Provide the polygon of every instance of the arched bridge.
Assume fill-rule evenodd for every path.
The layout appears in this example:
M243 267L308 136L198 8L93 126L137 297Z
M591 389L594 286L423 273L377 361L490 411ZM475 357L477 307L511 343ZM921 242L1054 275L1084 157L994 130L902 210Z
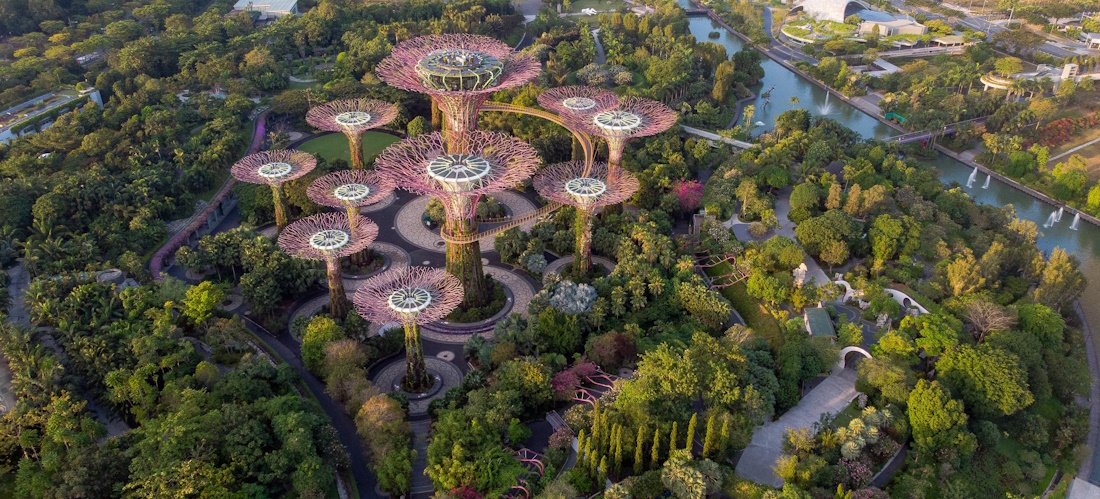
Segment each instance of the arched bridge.
M905 144L929 139L935 137L955 134L962 125L969 124L979 124L984 123L988 116L976 118L946 125L942 129L935 131L916 131L883 139L887 142L895 142L901 144Z

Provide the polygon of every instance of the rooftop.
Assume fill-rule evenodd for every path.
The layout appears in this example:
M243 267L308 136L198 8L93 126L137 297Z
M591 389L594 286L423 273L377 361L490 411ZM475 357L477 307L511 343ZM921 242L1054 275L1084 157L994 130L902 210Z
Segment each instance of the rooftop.
M238 0L234 5L235 10L247 11L252 10L275 11L292 11L296 6L298 0Z
M831 319L827 311L823 308L819 307L805 309L804 317L806 322L806 327L811 336L818 337L835 337L836 335Z

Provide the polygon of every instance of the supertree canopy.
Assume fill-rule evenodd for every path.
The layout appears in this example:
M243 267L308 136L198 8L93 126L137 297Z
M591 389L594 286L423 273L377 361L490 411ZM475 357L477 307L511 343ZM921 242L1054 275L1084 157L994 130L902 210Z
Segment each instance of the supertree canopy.
M418 325L438 321L452 312L462 300L463 291L459 281L442 270L423 267L410 267L385 273L367 280L359 287L353 299L359 314L369 321L380 324L399 322L404 326L406 346L406 374L402 381L402 389L412 393L420 393L431 388L432 382L426 368Z
M537 173L533 178L533 185L540 194L547 199L576 207L576 245L573 272L576 277L583 279L587 274L591 259L591 217L594 210L601 207L619 204L634 194L639 188L639 181L627 171L619 169L610 172L607 164L597 163L587 166L582 162L567 162L548 166Z
M398 107L386 102L369 99L349 99L335 101L312 108L307 112L306 119L309 124L319 129L334 132L344 133L348 139L353 168L361 169L365 168L361 141L362 135L365 131L386 125L398 115Z
M475 129L479 107L493 92L525 84L535 78L541 70L540 64L531 56L514 52L510 46L490 37L468 34L439 34L414 38L398 44L389 55L378 64L376 72L381 79L392 86L414 92L429 94L445 115L447 130L459 132Z
M619 103L619 97L612 92L598 87L582 86L565 86L548 89L537 97L539 105L565 118L580 119L585 120L596 114L606 110L615 108Z
M376 203L384 199L392 193L396 186L392 179L375 171L357 170L344 170L331 173L318 178L308 187L307 194L310 199L319 205L335 208L342 208L346 210L349 222L354 228L360 215L359 208Z
M403 140L389 147L377 157L376 166L382 174L390 177L401 188L415 194L432 196L440 200L446 209L447 221L443 231L447 244L447 271L459 279L465 292L463 308L480 307L488 300L490 293L483 275L480 254L480 246L477 239L476 205L479 197L511 188L530 176L539 166L540 160L534 148L514 137L497 132L469 131L462 134L463 150L449 153L447 134L437 132Z
M302 259L323 260L326 265L332 316L339 318L345 317L348 311L348 303L339 266L339 258L362 251L374 241L378 234L378 226L368 219L361 217L353 228L342 213L324 213L301 219L289 225L278 237L278 244L290 256Z
M622 154L626 141L632 138L654 135L666 130L676 123L678 117L674 111L662 103L649 99L634 97L623 97L617 106L586 116L578 118L564 115L568 123L588 133L605 138L608 144L610 169L614 171L620 167Z
M310 154L302 151L292 150L273 150L256 153L245 157L231 167L231 174L239 181L257 184L266 184L270 186L273 192L276 223L280 231L286 227L287 221L285 211L285 206L282 194L282 184L300 177L312 171L316 165L316 159Z

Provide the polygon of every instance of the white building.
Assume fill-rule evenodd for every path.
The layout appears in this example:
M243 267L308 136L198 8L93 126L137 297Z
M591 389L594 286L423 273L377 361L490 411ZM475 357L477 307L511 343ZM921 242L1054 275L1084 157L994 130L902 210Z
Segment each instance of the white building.
M297 0L238 0L234 6L234 10L239 11L259 12L261 19L270 19L282 17L288 15L298 15Z
M1079 35L1078 40L1086 44L1088 49L1093 50L1100 49L1100 34L1092 33L1083 33Z
M791 11L792 14L801 10L811 17L820 20L827 20L837 22L843 22L848 15L854 14L861 10L870 8L869 4L863 0L796 0L794 8Z
M885 37L900 35L923 35L927 33L928 28L915 21L907 19L897 19L890 21L864 21L860 23L858 31L859 35L863 36L872 34L877 26L880 36Z

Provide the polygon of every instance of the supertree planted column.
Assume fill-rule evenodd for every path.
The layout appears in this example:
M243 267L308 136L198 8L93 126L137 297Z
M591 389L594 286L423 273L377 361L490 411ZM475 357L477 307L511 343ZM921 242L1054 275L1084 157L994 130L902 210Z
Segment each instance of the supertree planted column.
M398 44L389 55L378 64L376 71L380 79L392 86L409 91L429 94L445 116L446 130L459 133L476 129L478 109L493 92L522 85L534 79L541 72L541 66L533 57L515 52L507 45L490 37L468 34L439 34L419 37ZM448 137L459 141L447 151L454 153L461 152L461 134Z
M402 388L409 393L421 393L431 388L432 381L426 367L418 325L437 321L445 317L459 305L463 294L460 282L442 270L424 267L410 267L378 275L363 282L354 296L354 303L360 315L369 321L380 324L399 322L404 326L406 349L406 374L402 381Z
M463 134L465 146L462 153L450 153L444 133L437 132L403 140L389 147L378 156L376 163L379 173L391 177L400 188L416 194L432 196L440 200L446 209L447 220L442 232L447 243L447 272L459 279L464 291L463 308L482 307L490 298L490 291L484 278L477 237L476 204L480 197L513 187L529 177L538 168L540 160L534 148L516 138L497 132L469 131Z
M604 138L609 146L609 171L615 171L621 167L622 154L626 141L633 138L655 135L666 130L676 123L678 117L674 111L662 103L649 99L634 97L623 97L616 106L587 116L573 117L565 115L566 121L590 134Z
M276 223L280 232L286 227L287 222L285 204L282 192L282 184L300 177L312 171L316 166L316 159L310 154L302 151L292 150L273 150L260 152L244 157L231 168L232 175L241 182L270 185L272 191Z
M339 258L351 255L368 247L378 235L378 226L369 220L361 217L353 228L344 215L337 213L325 213L304 218L289 225L278 237L278 244L285 252L295 258L325 261L330 298L330 307L332 315L337 318L345 317L349 308L349 303L345 293L339 265Z
M361 169L366 168L362 150L362 134L368 130L386 125L398 115L398 107L386 102L369 99L349 99L335 101L312 108L307 112L306 119L309 124L318 129L334 132L344 133L348 140L353 169Z
M342 208L346 211L349 225L354 229L360 219L360 208L383 200L393 192L395 185L391 179L374 171L360 170L345 170L328 174L318 178L307 189L307 196L317 204L334 208ZM351 255L352 262L361 266L369 263L368 254L365 250Z
M597 208L619 204L634 194L639 188L639 181L627 171L621 170L610 171L605 163L595 163L587 167L584 162L567 162L548 166L537 173L533 178L534 187L545 198L565 204L573 205L576 209L576 246L572 272L576 278L586 278L591 262L591 215Z

